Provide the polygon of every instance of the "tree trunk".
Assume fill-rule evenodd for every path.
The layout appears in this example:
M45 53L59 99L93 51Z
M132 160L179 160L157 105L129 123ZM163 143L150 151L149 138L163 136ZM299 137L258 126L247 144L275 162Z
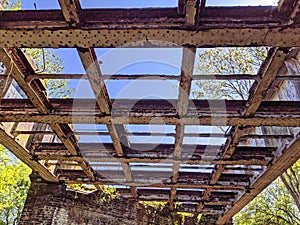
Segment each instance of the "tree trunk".
M286 172L284 173L280 176L280 177L285 186L293 198L297 206L299 211L300 211L300 195L299 184L298 186L296 181L296 184L293 184L293 182L291 182L291 179L289 183L287 179L285 178L290 175L286 174L288 173ZM297 179L295 176L293 179L297 180Z

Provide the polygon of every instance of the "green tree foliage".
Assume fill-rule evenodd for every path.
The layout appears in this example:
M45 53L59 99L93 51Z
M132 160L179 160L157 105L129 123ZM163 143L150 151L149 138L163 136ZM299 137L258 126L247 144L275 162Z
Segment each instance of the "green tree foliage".
M294 200L280 179L277 179L261 193L240 212L235 216L234 220L236 225L267 225L265 224L274 225L300 225L300 213L296 205Z
M21 6L21 2L20 1L10 0L1 0L0 3L0 9L2 5L2 9L3 8L7 10L20 10Z
M27 52L31 55L35 62L38 69L39 70L35 72L38 74L42 73L47 74L57 74L62 72L64 68L62 60L50 49L42 49L38 48L40 49L26 49ZM66 81L68 80L60 79L47 79L45 80L45 84L47 87L47 93L48 97L53 98L66 98L71 97L74 91L74 89L69 88L69 82Z
M21 162L16 159L4 149L4 147L0 145L0 225L13 225L17 224L19 218L25 201L30 184L29 174L31 173L31 169Z
M119 193L116 188L109 186L103 186L101 195L100 196L99 201L100 203L104 203L112 201L114 199L118 198L120 196Z
M267 55L267 48L263 47L257 48L235 48L216 48L206 49L198 55L198 64L195 69L196 74L204 75L209 74L219 75L240 74L250 74L255 75L260 66L260 65ZM199 80L194 86L192 92L194 98L203 98L226 99L247 99L248 95L248 91L253 83L253 80L218 80Z

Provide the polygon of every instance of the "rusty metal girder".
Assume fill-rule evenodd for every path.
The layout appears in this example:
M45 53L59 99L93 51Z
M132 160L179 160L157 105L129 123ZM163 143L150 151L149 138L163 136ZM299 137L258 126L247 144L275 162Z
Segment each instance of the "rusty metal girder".
M160 114L163 116L176 116L176 108L177 100L173 99L124 99L113 99L109 102L112 106L112 116L120 116L144 114L151 116L156 114ZM190 100L186 102L189 106L188 108L187 117L196 115L217 116L225 115L229 116L233 115L237 116L242 115L242 111L246 108L246 101L242 100L216 100L212 99L208 100L202 100L198 99L196 100ZM53 109L52 114L59 114L72 113L76 114L85 113L99 115L103 114L98 107L95 99L74 99L49 99ZM280 117L288 114L292 116L298 115L300 112L300 101L262 101L255 114L258 116L269 116ZM24 112L23 109L30 114L38 111L28 99L1 99L0 110L3 114L8 113L19 113Z
M80 124L159 124L174 125L178 124L193 125L224 126L237 126L244 127L251 126L255 127L264 126L300 127L300 115L288 116L278 115L278 117L274 117L274 115L268 116L254 116L250 118L244 118L240 116L222 116L222 115L213 117L211 116L187 117L179 118L175 115L171 116L158 115L144 116L139 115L119 116L111 117L113 116L105 116L101 114L94 114L80 113L76 114L66 113L43 114L33 113L2 113L0 117L0 122L26 122L49 123ZM152 119L154 118L159 118L159 120Z
M200 29L195 31L191 30L186 30L171 28L163 28L155 29L151 28L145 29L117 29L85 30L75 29L56 30L54 31L45 29L7 30L0 29L0 47L29 47L40 48L44 47L57 48L70 48L79 47L83 48L92 47L102 47L106 48L117 47L145 47L150 44L156 47L178 47L192 45L196 47L219 46L257 46L300 47L299 39L300 35L300 28L288 28L283 29L279 26L274 28L207 28L203 30Z
M214 46L271 46L286 47L299 46L300 27L295 26L289 27L285 22L272 7L234 7L226 9L215 8L206 8L202 16L200 21L202 25L184 26L185 19L176 13L176 8L171 9L133 10L125 10L113 11L108 9L95 11L83 10L82 17L85 18L80 26L73 27L69 27L59 10L47 11L42 12L38 11L4 12L0 15L0 39L1 47L50 47L54 48L63 47L79 47L83 48L100 47L142 47L150 43L154 46L161 47L170 47L193 46L197 47ZM79 19L75 16L73 19L77 23ZM132 23L132 19L138 22ZM15 18L11 21L9 18Z

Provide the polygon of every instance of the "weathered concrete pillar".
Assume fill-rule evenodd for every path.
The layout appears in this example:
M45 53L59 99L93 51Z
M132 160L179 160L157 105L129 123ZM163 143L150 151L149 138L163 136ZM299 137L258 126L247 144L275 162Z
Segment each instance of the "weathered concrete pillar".
M21 217L19 224L24 225L84 225L132 225L163 224L161 225L181 224L180 218L173 215L172 213L164 211L158 212L150 208L145 209L144 205L137 203L121 197L111 200L102 201L104 193L98 191L88 194L78 191L68 190L64 184L49 183L43 180L37 174L32 174L31 177L32 183Z

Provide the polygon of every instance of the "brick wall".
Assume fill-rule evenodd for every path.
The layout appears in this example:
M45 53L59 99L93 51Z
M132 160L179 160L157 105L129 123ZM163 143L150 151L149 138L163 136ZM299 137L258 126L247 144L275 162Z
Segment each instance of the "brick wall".
M39 177L35 175L32 175L32 183L22 214L19 224L24 225L30 224L31 225L87 225L138 225L155 224L159 225L176 224L181 225L181 218L176 214L169 212L155 212L155 210L147 209L141 204L120 197L110 201L100 202L99 200L104 194L98 191L88 194L72 190L67 190L65 185L61 184L53 184L45 182Z

